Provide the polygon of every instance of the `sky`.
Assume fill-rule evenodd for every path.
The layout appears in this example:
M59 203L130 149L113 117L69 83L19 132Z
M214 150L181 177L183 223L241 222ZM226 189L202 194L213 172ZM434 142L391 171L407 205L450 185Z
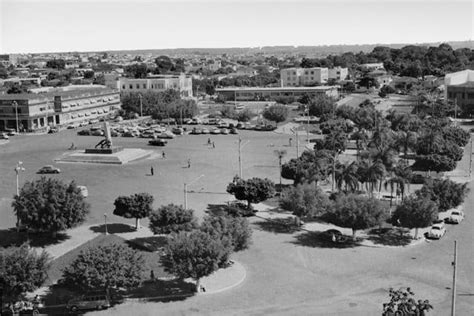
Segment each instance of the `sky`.
M277 45L305 46L309 45L415 43L472 40L474 32L474 20L473 1L451 0L392 1L342 0L302 0L298 1L282 0L222 0L216 1L192 0L126 0L0 0L0 53L25 53L116 50L128 49L199 48L222 47L253 47Z

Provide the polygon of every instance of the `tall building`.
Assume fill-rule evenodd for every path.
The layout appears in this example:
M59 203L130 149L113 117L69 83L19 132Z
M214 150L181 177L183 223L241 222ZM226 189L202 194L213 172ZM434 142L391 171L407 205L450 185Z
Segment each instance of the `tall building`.
M192 78L182 74L180 75L155 75L144 78L137 79L133 78L127 78L121 77L118 82L119 88L121 93L140 92L153 91L161 92L170 89L176 90L180 91L181 97L192 97Z
M117 89L112 89L101 86L96 87L67 90L59 90L42 93L14 94L0 95L0 130L7 128L19 129L21 131L34 131L46 129L49 126L61 126L76 122L88 120L108 115L121 107L120 96Z
M474 70L464 70L454 73L446 74L445 79L445 99L450 100L456 103L461 109L464 113L469 114L474 114Z

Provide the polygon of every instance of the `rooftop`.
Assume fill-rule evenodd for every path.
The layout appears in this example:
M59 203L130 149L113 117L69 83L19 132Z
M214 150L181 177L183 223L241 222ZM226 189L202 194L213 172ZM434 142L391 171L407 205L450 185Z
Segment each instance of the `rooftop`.
M118 91L116 90L102 86L98 87L83 88L67 90L61 89L56 89L43 93L32 93L12 94L8 94L0 95L0 100L21 100L48 99L52 99L56 96L67 97L71 97L82 96L86 94L91 95L106 93L112 93Z

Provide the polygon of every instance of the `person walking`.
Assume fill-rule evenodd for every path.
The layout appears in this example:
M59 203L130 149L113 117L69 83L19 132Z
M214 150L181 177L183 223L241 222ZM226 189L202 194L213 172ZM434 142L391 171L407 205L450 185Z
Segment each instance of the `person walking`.
M207 144L210 145L211 145L211 139L209 137L208 140Z
M289 138L289 147L293 146L292 145L292 138Z
M152 177L154 174L154 170L153 165L150 170L151 172Z
M162 153L162 158L165 159L166 159L166 155L164 151Z
M215 142L212 142L212 147L215 148Z
M191 159L189 159L187 160L188 168L192 167L191 166Z

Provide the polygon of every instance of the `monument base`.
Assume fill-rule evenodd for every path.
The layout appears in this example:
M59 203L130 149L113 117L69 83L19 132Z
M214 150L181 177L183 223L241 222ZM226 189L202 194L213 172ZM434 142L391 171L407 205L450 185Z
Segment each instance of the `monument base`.
M119 146L114 146L110 148L89 148L85 149L85 153L88 154L111 154L116 153L123 150L123 147Z
M137 160L146 158L150 156L154 151L135 148L120 148L123 150L119 150L113 153L96 153L80 151L68 152L54 160L60 162L85 163L108 164L125 164Z

